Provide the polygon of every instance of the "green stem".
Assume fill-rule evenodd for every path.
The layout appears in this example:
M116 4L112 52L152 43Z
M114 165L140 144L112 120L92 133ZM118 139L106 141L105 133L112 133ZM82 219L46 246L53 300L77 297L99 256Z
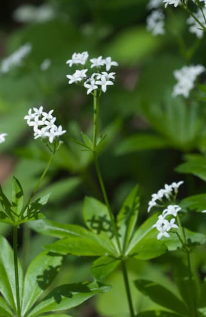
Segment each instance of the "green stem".
M93 116L93 148L95 151L97 144L96 144L97 142L97 135L98 129L99 113L99 98L97 96L97 90L95 90L94 93L94 99Z
M182 238L181 238L178 233L178 236L180 240L183 245L183 248L186 253L187 261L188 270L189 274L189 278L191 290L193 290L194 286L193 285L193 281L191 265L190 254L190 252L187 245L187 241L185 232L184 227L183 229L178 213L177 215L177 222L179 227L182 234ZM195 298L193 295L193 302L194 312L191 314L195 317L197 317L197 307Z
M18 230L16 226L13 226L13 244L14 258L14 262L15 278L16 294L17 312L17 317L21 317L20 297L19 286L19 279L18 264L17 247L17 230Z
M206 31L206 28L198 19L193 13L187 6L183 5L183 7L185 10L187 12L191 15L196 22L200 25L204 32Z
M127 297L128 302L129 306L130 314L131 317L135 317L135 313L134 312L132 300L130 287L129 282L127 270L126 265L123 259L121 262L122 271L124 280L124 281Z
M40 186L50 166L54 157L55 153L53 153L50 157L50 158L42 174L37 183L28 200L26 204L22 210L20 216L22 216L24 212L29 205L33 198Z
M95 151L93 151L93 155L96 169L98 178L99 180L100 185L104 199L106 205L108 210L111 222L115 237L118 246L119 252L121 252L121 248L119 238L117 229L113 213L112 212L108 198L105 187L102 176L100 169L99 164L97 157L97 155Z

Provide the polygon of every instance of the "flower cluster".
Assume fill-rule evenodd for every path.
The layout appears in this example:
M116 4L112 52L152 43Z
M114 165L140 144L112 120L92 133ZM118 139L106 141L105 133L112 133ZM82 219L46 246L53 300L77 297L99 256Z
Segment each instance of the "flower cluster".
M2 60L1 68L1 72L4 73L5 73L9 72L12 67L15 66L21 66L22 64L23 59L30 53L32 49L32 45L30 43L26 43L26 44L22 46L16 51L12 54L6 58Z
M201 28L199 23L191 16L187 19L187 24L190 25L189 30L190 32L195 34L197 37L198 38L202 38L204 34L204 30ZM196 14L195 12L194 15L200 23L206 27L205 17L206 13L206 8L202 8L201 11L199 8ZM206 6L206 2L205 0L205 4Z
M56 118L52 116L53 110L49 111L48 113L43 111L43 107L41 106L38 110L38 108L29 109L28 115L27 115L23 118L28 121L27 122L28 125L33 127L34 135L34 139L41 138L46 139L44 138L48 138L49 142L53 143L54 139L57 138L67 132L65 131L67 130L62 130L62 126L56 126L55 124Z
M175 70L174 72L174 76L177 80L178 81L173 90L173 96L182 95L186 98L190 97L189 96L190 90L194 88L194 84L197 77L199 75L205 71L205 70L204 66L200 65L192 66L194 65L190 66L185 66L183 67L179 70Z
M0 133L0 144L5 142L5 137L9 134L5 133Z
M106 92L108 86L114 84L115 74L114 72L109 72L112 66L118 66L118 62L112 61L111 56L104 59L100 55L98 58L94 58L90 59L90 67L89 67L83 69L77 70L71 75L66 75L69 80L69 84L75 83L82 84L87 90L87 94L91 93L95 90L100 89L100 91ZM66 63L71 67L74 65L85 66L88 61L89 56L88 52L84 52L80 53L74 53L71 58ZM104 67L106 71L101 71L102 67ZM96 71L90 71L94 69Z
M163 236L166 237L170 237L169 233L168 233L172 228L177 229L178 227L176 223L175 225L175 218L177 215L177 214L181 209L181 207L177 205L168 205L166 209L165 208L160 216L159 216L157 221L155 225L153 225L153 229L155 227L159 232L157 236L157 238L158 240L162 238ZM173 217L174 218L170 219L172 215ZM168 218L169 216L169 219L165 219Z
M30 4L26 4L17 8L14 12L13 16L15 21L22 23L40 23L48 21L54 19L56 15L54 8L51 5L47 4L43 4L37 7Z
M164 15L162 11L162 10L158 9L160 10L153 10L149 16L148 16L146 21L147 23L147 30L151 32L152 34L156 36L157 35L161 35L165 34L164 24Z
M168 5L174 5L174 7L177 7L181 2L181 0L163 0L163 2L165 5L166 8Z
M183 181L177 182L179 183L174 182L171 184L170 185L166 184L165 185L163 189L161 189L156 193L152 194L152 198L149 202L148 207L148 212L150 212L151 208L155 206L159 206L161 204L157 204L157 201L163 202L164 197L165 198L169 200L174 196L176 196L177 195L179 186L183 184Z

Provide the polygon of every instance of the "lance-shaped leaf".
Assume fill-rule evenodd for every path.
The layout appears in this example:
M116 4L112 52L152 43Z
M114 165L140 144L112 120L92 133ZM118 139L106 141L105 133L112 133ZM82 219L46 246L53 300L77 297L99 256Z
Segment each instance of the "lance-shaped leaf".
M186 198L181 201L180 206L184 209L190 210L193 211L201 212L206 209L206 194L197 194L199 195L190 196Z
M14 311L16 311L17 307L16 298L15 275L14 264L14 258L13 251L6 239L1 236L0 237L0 287L0 291L8 304L13 310ZM23 274L22 269L20 263L18 263L19 273L19 277L20 297L20 301L22 297L23 281Z
M14 217L13 212L12 214L11 204L6 196L3 191L1 185L0 186L0 217L2 221L1 222L9 223L13 223Z
M167 248L164 244L163 242L157 240L157 231L156 229L152 227L155 223L157 218L157 215L153 215L153 216L147 219L137 230L134 234L134 235L125 253L137 259L145 260L147 259L151 259L159 256L167 252Z
M183 317L183 316L187 317L188 316L188 312L187 308L182 300L169 290L160 284L157 284L156 282L149 280L140 279L135 281L135 285L140 292L147 296L153 301L158 304L166 308L179 314Z
M102 256L93 262L92 269L92 273L96 280L101 280L105 279L108 275L114 271L121 262L121 261L116 258L109 256Z
M22 187L19 181L14 177L13 176L12 187L12 203L11 207L15 216L16 220L17 219L21 212L23 207L23 204L24 196Z
M5 298L0 297L0 317L11 317L13 316L13 312L12 311L4 299Z
M128 244L132 236L135 225L137 220L139 208L139 201L138 192L138 188L136 185L135 187L130 193L123 204L123 205L118 215L117 220L117 224L118 232L120 237L120 241L122 249L125 251Z
M40 220L30 224L31 229L32 228L39 233L46 235L55 237L60 238L70 238L78 237L84 239L88 239L96 241L100 246L107 250L106 252L110 254L117 255L117 252L114 246L111 242L107 237L100 236L88 230L81 226L70 224L62 224L49 220Z
M196 308L198 297L198 291L197 282L195 279L193 274L189 270L189 268L180 261L178 261L178 262L175 266L174 275L174 279L177 286L183 299L189 310L191 314L191 315L188 316L195 316L196 314Z
M112 239L114 236L112 225L107 207L102 203L96 199L91 197L87 197L84 199L83 210L83 214L85 223L88 228L93 232L99 235ZM111 239L110 242L111 244Z
M69 237L58 241L52 244L44 246L47 250L61 254L72 254L78 256L101 256L108 252L109 251L105 248L104 248L97 242L88 238L73 237Z
M29 204L27 208L25 210L22 216L21 223L27 222L30 221L34 221L36 220L45 218L44 214L40 212L42 208L47 202L49 198L50 194L48 194L44 196L37 199L33 202Z
M25 276L24 283L23 293L22 310L22 314L25 315L27 311L31 308L42 293L47 289L58 273L61 266L62 260L62 256L50 253L45 251L37 256L31 263L28 268Z
M160 311L159 309L155 311L148 311L140 312L138 315L138 317L182 317L181 315L171 312L161 310L163 311Z
M28 315L28 317L35 317L47 312L61 311L69 309L77 306L96 294L101 293L108 291L111 287L96 283L92 283L84 282L86 283L73 284L63 285L56 288L43 299L40 304L37 305Z

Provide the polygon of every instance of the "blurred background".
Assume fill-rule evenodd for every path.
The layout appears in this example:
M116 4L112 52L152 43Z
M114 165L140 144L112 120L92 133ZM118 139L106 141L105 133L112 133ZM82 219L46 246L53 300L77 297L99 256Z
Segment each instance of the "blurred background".
M129 190L136 184L140 184L141 202L139 224L147 217L147 205L151 195L166 183L182 180L188 181L180 191L180 197L205 192L206 173L198 167L200 155L204 155L206 147L205 110L204 93L196 88L191 99L172 98L172 92L175 82L173 71L189 63L205 65L206 47L205 39L196 39L194 35L189 33L186 21L188 15L180 10L169 10L166 15L167 30L166 35L155 37L146 30L146 20L149 13L146 0L62 0L34 1L8 0L1 3L0 18L0 58L1 62L0 85L0 132L8 134L5 143L1 144L0 153L0 180L9 196L11 189L11 178L13 174L21 181L26 197L30 193L47 162L49 155L40 139L33 141L32 132L23 118L30 108L42 106L48 111L53 109L58 121L68 133L63 136L64 143L58 152L41 189L41 193L52 193L49 203L43 211L49 219L65 223L82 224L82 202L85 195L102 198L91 155L69 141L69 137L81 139L80 131L92 135L92 97L81 87L69 84L66 75L73 71L65 63L76 52L88 51L90 58L111 56L120 65L116 70L116 81L101 98L100 107L100 133L107 135L99 154L101 167L112 208L117 213ZM115 285L112 291L107 294L99 296L94 305L88 304L73 313L77 316L118 316L124 316L128 311L126 299L121 289L122 279L120 273L116 271L107 282ZM67 257L58 282L66 280L73 282L91 278L90 269L91 259ZM170 283L160 271L159 267L169 270L168 256L148 263L137 261L130 263L130 277L149 276ZM32 230L29 253L28 246L22 246L22 255L26 264L52 239L38 235ZM30 45L31 50L21 64L6 71L2 69L3 61L25 44ZM198 217L194 220L186 219L187 225L190 229L204 230ZM141 298L141 309L152 304L134 289L134 300ZM11 239L10 227L1 224L0 232ZM204 83L205 75L200 81Z

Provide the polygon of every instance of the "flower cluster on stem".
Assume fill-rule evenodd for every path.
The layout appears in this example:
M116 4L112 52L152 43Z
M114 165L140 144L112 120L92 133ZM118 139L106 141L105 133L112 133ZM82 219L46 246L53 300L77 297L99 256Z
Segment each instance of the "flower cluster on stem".
M74 53L71 58L66 62L70 67L78 65L82 69L78 69L72 74L68 74L67 77L69 80L68 84L72 84L74 83L79 84L83 86L87 89L87 94L93 93L97 89L101 95L101 92L106 92L108 86L113 85L115 78L115 72L109 72L112 66L118 66L118 63L116 61L112 61L111 57L104 58L101 56L94 58L90 59L90 65L88 61L89 55L87 51L80 53Z
M37 108L29 109L28 115L27 115L23 118L26 120L28 125L33 127L34 135L34 139L40 138L45 139L49 141L49 143L53 143L53 141L57 138L58 138L65 133L66 133L66 130L62 130L62 126L57 126L55 123L56 119L57 118L52 115L53 111L53 110L49 111L48 113L44 111L43 112L43 107L42 105L39 109Z

